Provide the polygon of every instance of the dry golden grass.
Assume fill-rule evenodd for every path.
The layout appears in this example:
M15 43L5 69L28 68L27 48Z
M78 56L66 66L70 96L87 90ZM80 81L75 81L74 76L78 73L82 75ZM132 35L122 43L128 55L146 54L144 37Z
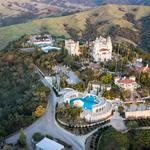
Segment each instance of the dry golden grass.
M96 12L99 13L99 16L92 18L93 22L97 21L98 20L107 20L111 23L119 25L122 27L134 28L133 27L133 25L129 22L123 19L122 17L127 13L133 13L135 16L136 20L140 19L140 18L149 14L150 12L150 6L139 6L133 5L135 6L127 5L104 5L106 6L101 6L101 7L96 9Z
M0 13L4 15L5 16L9 17L10 16L14 16L19 15L22 11L25 12L29 12L29 10L22 7L20 7L16 5L15 4L16 0L0 0ZM36 3L36 9L37 7L39 10L39 14L41 10L42 12L42 8L43 9L47 8L47 5L43 3L37 2ZM31 0L20 0L16 3L20 4L27 3L34 5L35 3L35 2L34 2ZM11 3L12 5L9 9L8 4L9 4Z

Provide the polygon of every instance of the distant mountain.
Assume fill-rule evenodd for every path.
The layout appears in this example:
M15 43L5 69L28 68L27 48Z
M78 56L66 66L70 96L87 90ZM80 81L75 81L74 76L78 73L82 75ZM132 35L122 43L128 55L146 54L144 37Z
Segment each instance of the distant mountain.
M63 5L72 4L72 5L75 4L79 4L77 5L84 4L86 6L96 6L97 5L95 1L91 0L40 0L47 3L59 5L60 4L65 4Z
M90 0L82 1L84 0L0 0L0 26L4 26L14 24L26 22L33 19L48 17L55 16L61 16L83 11L93 7L97 5Z
M58 3L56 4L63 3L78 4L83 4L89 6L103 5L106 4L114 4L129 5L150 5L150 0L39 0L41 1L49 3L56 3L54 4Z
M115 4L130 5L150 5L150 0L39 0L41 1L49 3L68 3L75 4L73 3L78 4L84 4L90 6L100 5L107 4Z
M99 5L108 4L115 4L130 5L148 5L149 7L150 3L150 0L95 0L95 3Z
M98 7L98 5L110 4L129 5L150 5L150 0L0 0L0 26L4 26L9 25L26 22L30 20L47 17L56 16L62 16L78 12L84 11L90 9L94 7Z

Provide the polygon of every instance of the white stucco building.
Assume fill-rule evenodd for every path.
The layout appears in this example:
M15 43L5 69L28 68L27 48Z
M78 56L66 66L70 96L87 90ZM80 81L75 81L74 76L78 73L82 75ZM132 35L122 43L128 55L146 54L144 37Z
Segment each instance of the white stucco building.
M71 55L75 55L79 56L81 54L80 50L79 41L77 41L77 42L71 39L67 40L65 40L65 47L68 51L68 54Z
M64 150L64 146L56 142L45 137L45 138L41 140L41 141L36 144L36 150Z
M112 42L110 37L104 38L100 36L99 38L95 38L97 39L93 42L92 51L92 55L94 59L95 62L102 61L100 62L111 60L112 56Z
M90 92L97 94L101 91L103 90L107 90L107 91L111 90L111 85L105 85L101 83L99 82L101 81L95 80L91 81L90 81L88 85L88 90L92 90ZM94 93L94 91L95 91L95 92Z
M131 90L135 89L139 86L136 81L136 78L134 77L128 77L130 78L125 77L121 78L122 77L115 77L115 81L114 81L116 85L117 85L122 88L127 90Z
M130 119L134 118L132 119L137 118L150 118L150 105L142 104L137 105L135 104L131 104L131 105L126 107L125 110L125 117L128 118L132 118Z
M32 35L30 36L30 40L27 42L30 44L39 45L37 46L42 45L53 45L53 40L51 35L50 34L46 34L40 35L42 34L38 34L36 35Z
M101 83L99 81L95 80L92 81L88 83L90 84L88 86L92 88L92 89L96 89L96 90L101 88Z
M107 101L102 98L95 95L84 93L79 92L72 89L72 90L65 92L62 98L64 103L67 103L76 107L82 107L82 113L80 115L81 118L86 120L88 122L95 122L107 119L111 117L112 113L112 105L111 103Z
M112 116L112 104L109 102L99 98L99 100L98 104L94 105L92 109L93 110L84 110L80 115L80 117L84 119L88 122L95 122L99 121L106 120Z
M146 73L150 73L150 66L149 68L148 63L146 66L139 68L138 67L138 71Z

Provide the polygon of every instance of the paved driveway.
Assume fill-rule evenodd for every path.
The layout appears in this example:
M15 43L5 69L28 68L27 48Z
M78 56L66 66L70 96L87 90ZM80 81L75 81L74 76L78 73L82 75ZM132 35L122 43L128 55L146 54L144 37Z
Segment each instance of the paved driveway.
M40 76L43 83L51 89L51 93L49 97L48 105L46 113L39 119L31 125L28 127L24 129L24 131L27 136L27 142L29 146L30 150L32 150L31 142L32 138L32 136L35 132L39 132L43 134L48 134L56 138L58 138L71 145L72 145L73 149L76 150L85 150L85 142L88 137L92 134L98 130L99 129L96 129L90 133L86 134L88 135L81 136L77 136L73 134L72 134L59 126L55 119L55 107L57 103L58 98L56 96L53 90L52 90L50 82L48 82L44 77L43 79L44 75L38 68L37 70L37 74L38 72ZM16 143L19 137L19 132L15 134L6 139L6 143ZM106 126L108 125L103 125Z
M55 107L57 102L57 98L55 94L51 88L50 84L45 80L47 79L42 79L43 83L48 86L51 90L52 91L50 96L49 99L48 107L46 112L43 117L42 117L39 119L34 123L30 126L25 129L24 130L24 131L27 136L27 142L29 145L30 149L32 149L31 144L32 135L36 132L39 132L43 134L49 134L54 137L58 138L66 142L71 145L72 145L74 150L83 150L85 149L84 142L85 142L85 138L83 136L82 138L72 134L69 132L60 127L57 123L55 119ZM16 143L17 139L18 141L19 133L17 133L12 136L6 139L6 142L9 143Z

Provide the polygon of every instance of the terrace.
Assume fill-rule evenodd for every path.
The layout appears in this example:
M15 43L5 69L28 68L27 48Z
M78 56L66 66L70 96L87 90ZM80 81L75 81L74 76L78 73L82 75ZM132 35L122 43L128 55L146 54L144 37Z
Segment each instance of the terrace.
M125 114L126 118L150 118L150 105L148 104L138 104L140 105L136 104L138 105L134 104L132 104L130 105L125 107Z

